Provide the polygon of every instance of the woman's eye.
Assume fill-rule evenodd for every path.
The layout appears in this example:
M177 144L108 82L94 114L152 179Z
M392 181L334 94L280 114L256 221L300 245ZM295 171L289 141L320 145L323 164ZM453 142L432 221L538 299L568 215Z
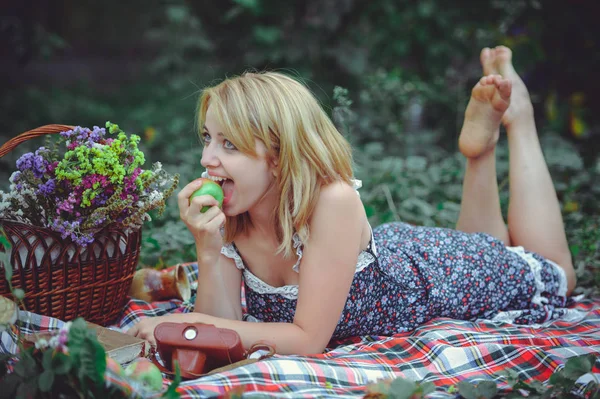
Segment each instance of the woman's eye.
M203 132L201 136L204 145L208 145L212 140L211 136L207 132ZM228 140L224 139L222 147L228 150L237 150L237 148Z
M228 140L224 140L224 145L222 146L226 149L231 150L237 150L237 148Z

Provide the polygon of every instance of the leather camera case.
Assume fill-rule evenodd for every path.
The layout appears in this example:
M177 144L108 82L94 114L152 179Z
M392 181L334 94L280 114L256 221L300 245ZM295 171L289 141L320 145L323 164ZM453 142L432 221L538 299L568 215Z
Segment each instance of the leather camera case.
M154 335L157 346L157 350L164 365L173 372L176 360L179 364L182 378L193 378L205 374L214 369L228 365L245 359L246 355L239 334L234 330L222 328L217 328L213 325L198 323L179 323L165 322L160 324L155 328Z

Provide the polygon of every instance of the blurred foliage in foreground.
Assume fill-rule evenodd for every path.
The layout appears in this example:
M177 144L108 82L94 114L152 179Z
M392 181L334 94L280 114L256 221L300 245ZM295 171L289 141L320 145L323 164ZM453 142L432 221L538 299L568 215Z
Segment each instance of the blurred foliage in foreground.
M592 79L600 65L600 45L591 1L544 2L532 0L459 1L450 6L443 0L330 0L298 0L286 2L275 0L190 1L172 0L151 5L141 0L131 0L125 8L116 0L101 2L60 0L32 9L16 3L12 18L0 18L2 38L10 42L4 58L14 61L13 79L0 83L0 141L17 133L46 123L65 123L92 126L106 120L115 121L126 130L140 134L148 162L161 161L168 170L181 174L182 185L200 175L200 148L194 125L194 112L200 88L247 69L277 69L303 79L314 91L356 148L356 176L364 182L362 197L374 224L398 219L425 225L454 226L459 210L463 161L456 152L458 134L471 88L481 74L478 57L481 47L505 44L513 49L516 66L530 89L546 154L563 208L567 231L583 287L591 287L600 266L598 248L600 236L598 140L600 114L591 111L599 106L600 80ZM194 259L195 252L190 234L178 218L177 202L172 198L164 215L145 226L142 263L157 267ZM0 187L8 186L8 175L17 157L28 149L26 144L0 160ZM503 207L507 205L507 153L501 148L498 155Z

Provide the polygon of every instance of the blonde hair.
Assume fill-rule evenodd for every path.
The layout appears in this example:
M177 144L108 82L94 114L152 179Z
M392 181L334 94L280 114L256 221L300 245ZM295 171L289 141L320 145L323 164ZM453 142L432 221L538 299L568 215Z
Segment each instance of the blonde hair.
M351 184L352 175L352 156L350 144L337 129L307 87L290 77L277 72L248 73L227 79L215 86L204 89L198 104L198 119L200 128L204 125L207 109L211 105L227 139L241 151L250 156L257 156L255 149L255 138L261 141L267 149L267 160L276 163L277 174L275 180L280 198L278 206L274 213L274 221L279 245L277 252L289 256L293 254L293 233L297 233L304 243L309 237L308 223L319 197L321 187L334 181L343 181ZM247 213L226 219L224 241L231 242L239 235L246 233L251 223Z

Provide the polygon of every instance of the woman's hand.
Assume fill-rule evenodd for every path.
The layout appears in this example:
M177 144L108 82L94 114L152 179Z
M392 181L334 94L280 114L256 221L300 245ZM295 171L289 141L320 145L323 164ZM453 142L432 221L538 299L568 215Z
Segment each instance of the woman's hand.
M202 179L197 179L185 186L178 194L178 204L180 212L180 217L192 234L196 243L197 252L214 262L218 259L223 242L220 230L225 221L225 215L218 206L218 201L210 195L203 195L195 197L190 201L191 195L202 186ZM201 213L201 209L205 206L211 206L205 213Z
M160 323L169 322L182 323L186 322L190 323L195 322L201 322L202 316L201 314L192 312L193 313L174 313L161 316L147 317L144 318L128 330L127 330L126 334L134 336L148 341L153 346L157 345L154 336L154 330Z
M148 341L152 346L156 346L156 341L154 335L155 328L161 323L167 322L180 323L206 323L206 315L194 312L190 312L188 313L173 313L161 316L147 317L144 318L128 330L127 330L126 334L134 336Z
M143 319L128 330L127 329L126 334L134 336L145 340L151 344L149 345L156 346L156 341L154 337L154 331L157 325L164 322L174 321L176 320L172 320L172 315L163 315L165 316L147 317Z

